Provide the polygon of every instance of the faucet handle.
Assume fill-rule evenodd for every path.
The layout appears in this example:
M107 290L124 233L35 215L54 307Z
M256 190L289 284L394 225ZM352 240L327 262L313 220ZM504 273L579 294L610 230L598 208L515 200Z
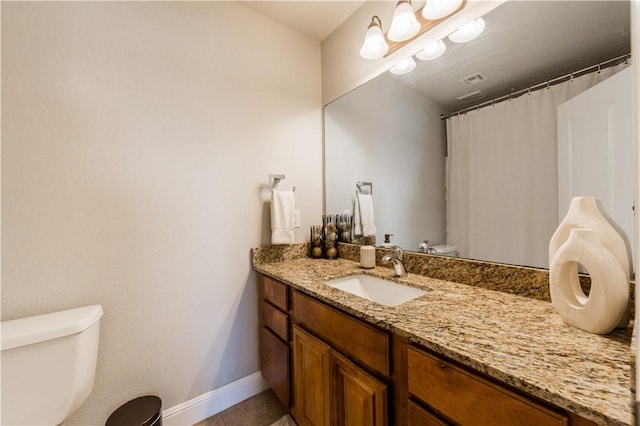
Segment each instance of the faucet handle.
M399 246L393 246L394 252L394 257L395 257L401 260L403 259L404 252L402 248Z

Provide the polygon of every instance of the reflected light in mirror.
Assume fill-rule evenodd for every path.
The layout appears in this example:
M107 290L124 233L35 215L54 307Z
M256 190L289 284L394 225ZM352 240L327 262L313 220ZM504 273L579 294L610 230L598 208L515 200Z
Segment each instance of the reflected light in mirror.
M411 56L399 62L388 70L393 74L399 75L406 74L414 70L416 66L416 63Z
M383 57L387 52L389 48L381 28L381 21L379 17L374 15L365 35L364 41L359 54L365 59L378 59Z
M485 22L481 17L464 25L448 37L452 42L459 43L464 43L472 40L479 36L483 32L485 28Z
M457 9L461 4L463 0L427 0L426 4L422 10L422 15L425 19L432 20L436 20L447 16Z
M446 50L446 45L441 39L436 42L432 43L428 45L422 50L415 55L418 59L426 61L429 60L433 60L438 58L444 54Z
M398 42L407 40L416 35L420 29L420 25L417 20L413 9L410 0L399 0L393 15L391 26L387 34L389 40Z

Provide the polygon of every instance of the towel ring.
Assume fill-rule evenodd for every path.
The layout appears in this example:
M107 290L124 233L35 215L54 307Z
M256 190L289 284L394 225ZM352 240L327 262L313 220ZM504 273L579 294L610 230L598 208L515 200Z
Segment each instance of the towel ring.
M283 174L269 174L269 190L272 191L276 188L275 187L280 181L285 179L287 177ZM292 191L295 192L295 186L293 186Z
M361 192L361 187L365 186L369 186L369 194L372 194L373 190L373 186L372 182L360 181L358 181L356 182L357 192Z

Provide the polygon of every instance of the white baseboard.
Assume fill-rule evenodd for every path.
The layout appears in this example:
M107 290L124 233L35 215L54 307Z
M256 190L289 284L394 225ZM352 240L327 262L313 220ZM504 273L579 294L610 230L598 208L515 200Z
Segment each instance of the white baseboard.
M232 406L268 389L269 386L263 378L260 371L257 372L226 385L165 410L163 410L163 426L190 426L216 414Z

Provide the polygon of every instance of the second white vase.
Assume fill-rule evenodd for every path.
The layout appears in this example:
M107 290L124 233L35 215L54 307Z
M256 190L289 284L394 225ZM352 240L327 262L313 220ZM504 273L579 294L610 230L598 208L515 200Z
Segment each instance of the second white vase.
M560 302L558 298L566 298L569 302L569 306L576 306L584 311L583 300L579 297L580 293L585 297L580 287L578 271L578 264L585 266L591 275L591 289L589 299L604 297L598 295L600 291L606 292L609 286L621 286L618 271L622 272L626 297L626 307L616 326L622 327L627 325L630 317L628 300L629 296L629 279L630 273L629 258L626 245L622 237L599 209L597 199L593 197L577 197L572 200L567 214L554 233L549 243L550 287L552 303L559 313L566 321L566 309L557 309L565 302ZM567 243L574 229L590 229L588 233L579 232L574 238L583 245L590 241L589 250L596 250L592 247L597 245L599 254L612 263L611 269L617 271L610 273L615 275L615 284L611 284L612 279L605 270L610 269L605 266L598 266L602 262L590 259L591 266L584 264L581 260L576 260L579 256L573 252L568 258L566 252L563 256L567 259L555 259L561 247ZM597 285L605 286L594 293L594 280L596 272L601 282ZM578 247L574 247L570 250L579 251ZM579 296L572 296L567 289L571 289L571 293ZM557 269L563 264L561 272ZM597 303L591 300L591 306ZM575 240L571 245L576 245Z
M567 239L557 251L550 266L550 288L552 304L564 321L573 326L597 334L605 334L614 330L627 314L629 303L629 289L628 282L622 267L612 254L600 242L595 231L591 229L580 229L576 228L571 230ZM579 263L588 269L591 279L589 295L585 295L579 283L577 267Z

